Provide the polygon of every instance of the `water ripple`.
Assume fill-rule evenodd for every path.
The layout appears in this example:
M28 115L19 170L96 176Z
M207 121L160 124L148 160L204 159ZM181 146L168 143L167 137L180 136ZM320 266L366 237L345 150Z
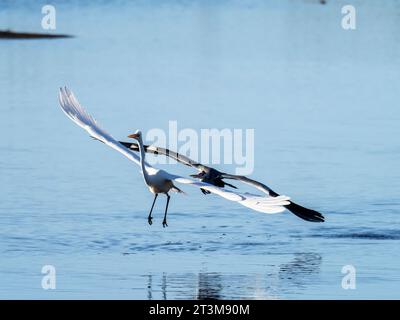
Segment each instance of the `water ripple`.
M311 237L321 238L338 239L359 239L364 240L362 239L369 240L400 240L400 230L396 229L372 229L350 230L346 230L336 231L339 229L331 228L334 230L324 230L323 232L312 234Z

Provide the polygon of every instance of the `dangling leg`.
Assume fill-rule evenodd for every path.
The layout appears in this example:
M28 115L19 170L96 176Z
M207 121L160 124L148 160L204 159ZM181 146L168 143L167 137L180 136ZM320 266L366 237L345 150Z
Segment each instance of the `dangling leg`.
M163 223L163 227L169 226L167 224L167 222L166 218L167 214L168 206L170 198L170 197L166 192L167 197L167 201L165 211L163 222L162 225Z
M152 204L150 212L148 216L148 221L149 225L152 225L152 216L151 216L153 209L155 203L158 196L158 194L156 193Z

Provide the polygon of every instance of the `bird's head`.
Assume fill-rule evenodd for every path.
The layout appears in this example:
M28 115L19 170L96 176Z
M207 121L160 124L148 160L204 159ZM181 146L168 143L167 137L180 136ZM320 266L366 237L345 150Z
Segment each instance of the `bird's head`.
M136 130L135 133L128 135L128 138L130 138L138 140L142 138L142 134L140 130Z

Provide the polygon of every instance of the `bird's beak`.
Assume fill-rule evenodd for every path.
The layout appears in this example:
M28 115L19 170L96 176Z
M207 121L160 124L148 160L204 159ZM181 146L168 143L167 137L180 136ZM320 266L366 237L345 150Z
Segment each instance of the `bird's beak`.
M132 133L134 134L131 134L127 136L128 138L137 139L138 138L138 134Z

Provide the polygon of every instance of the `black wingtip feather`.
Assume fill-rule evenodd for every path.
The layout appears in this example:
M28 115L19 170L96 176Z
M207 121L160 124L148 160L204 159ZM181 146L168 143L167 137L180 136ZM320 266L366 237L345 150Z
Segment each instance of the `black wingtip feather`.
M232 188L237 189L237 187L224 181L224 184Z
M293 202L290 202L290 204L285 206L285 208L300 218L307 221L312 222L324 222L325 220L324 216L320 213L314 210L308 209L297 204Z

